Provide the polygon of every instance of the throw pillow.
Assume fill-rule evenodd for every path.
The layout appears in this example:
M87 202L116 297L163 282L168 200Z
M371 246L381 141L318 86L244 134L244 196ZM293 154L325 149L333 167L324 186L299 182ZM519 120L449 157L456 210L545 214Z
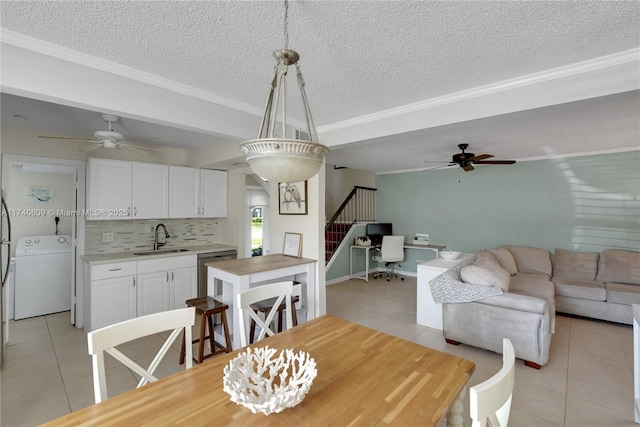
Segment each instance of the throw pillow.
M640 252L621 250L606 249L602 251L597 278L598 281L640 285Z
M567 278L577 280L581 280L594 281L597 273L599 253L584 253L572 252L557 248L555 250L554 269L553 276Z
M497 266L484 266L468 265L470 266L463 267L460 274L463 281L475 285L501 288L504 292L508 292L511 277L505 269Z
M500 264L500 266L506 270L510 275L515 275L518 271L515 260L511 252L505 248L498 248L496 249L489 249L489 251L496 259Z

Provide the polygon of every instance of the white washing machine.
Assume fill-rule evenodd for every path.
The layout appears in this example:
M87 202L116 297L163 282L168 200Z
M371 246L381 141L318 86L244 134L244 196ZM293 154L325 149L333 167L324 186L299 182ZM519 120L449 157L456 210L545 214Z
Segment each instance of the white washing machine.
M15 293L14 316L15 320L64 311L71 310L72 258L71 237L63 235L50 235L48 236L33 236L20 238L16 247L15 260Z

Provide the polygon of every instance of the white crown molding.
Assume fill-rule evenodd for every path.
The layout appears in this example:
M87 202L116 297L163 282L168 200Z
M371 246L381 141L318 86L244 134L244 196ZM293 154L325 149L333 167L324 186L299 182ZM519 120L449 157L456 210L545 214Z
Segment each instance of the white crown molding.
M212 93L186 85L142 71L70 49L2 28L0 35L0 40L5 43L84 66L96 69L182 94L244 112L261 116L264 112L256 107L216 95Z
M441 106L488 96L499 93L542 83L558 81L567 77L578 76L596 71L634 63L640 67L640 47L629 50L597 58L507 80L414 103L327 125L318 128L318 133L326 133L356 126L364 125L384 119L388 119ZM593 96L601 96L600 92Z

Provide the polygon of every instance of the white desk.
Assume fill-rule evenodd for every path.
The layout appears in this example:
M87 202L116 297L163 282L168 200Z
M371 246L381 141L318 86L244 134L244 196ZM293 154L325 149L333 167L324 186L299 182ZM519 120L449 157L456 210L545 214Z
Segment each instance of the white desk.
M280 280L295 280L300 282L306 290L301 296L302 303L307 309L307 319L312 319L316 317L316 309L319 303L316 296L317 288L315 281L315 269L317 261L312 259L290 257L279 254L274 254L257 257L217 261L207 263L208 271L208 295L229 305L231 314L227 315L234 350L240 348L239 320L240 312L236 302L237 294L247 290L252 286Z
M349 272L349 278L355 278L364 280L368 282L369 271L370 261L370 249L380 249L381 245L371 246L366 246L350 245ZM353 249L358 249L365 250L365 268L364 272L358 272L361 273L365 273L362 275L357 275L353 273ZM410 249L429 250L435 252L437 258L440 250L446 249L446 246L436 245L418 245L405 243L404 246L405 249Z
M429 283L432 279L451 268L468 259L474 256L472 254L460 254L456 260L445 260L441 258L435 259L418 265L417 282L417 304L416 321L418 324L441 330L443 329L442 314L442 304L435 303L432 296Z

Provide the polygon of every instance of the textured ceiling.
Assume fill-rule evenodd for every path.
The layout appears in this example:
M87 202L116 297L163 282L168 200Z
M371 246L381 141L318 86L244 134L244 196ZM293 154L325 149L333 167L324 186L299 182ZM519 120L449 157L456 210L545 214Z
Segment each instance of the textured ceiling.
M377 112L634 48L640 47L640 9L637 1L528 1L475 1L291 1L289 9L290 46L302 54L301 64L316 125L323 126ZM273 67L272 51L283 47L283 3L271 1L1 1L1 24L3 28L191 86L260 109L264 104ZM454 136L445 137L455 145Z

